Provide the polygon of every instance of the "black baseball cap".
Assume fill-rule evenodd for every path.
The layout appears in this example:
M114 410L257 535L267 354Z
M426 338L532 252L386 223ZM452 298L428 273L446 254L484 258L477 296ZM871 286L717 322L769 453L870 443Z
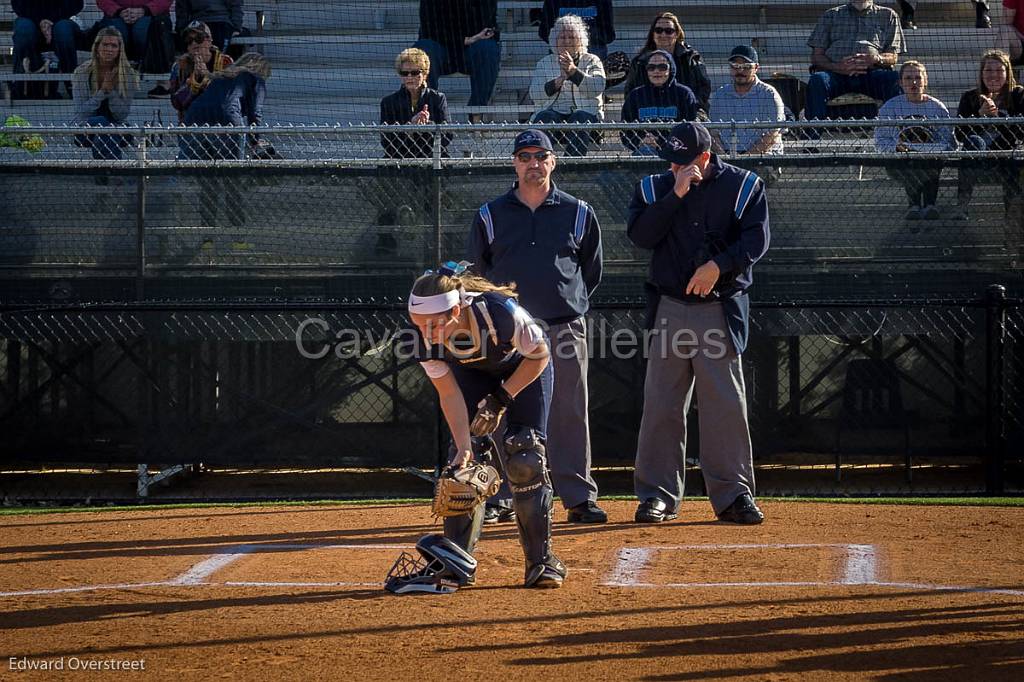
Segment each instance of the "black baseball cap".
M658 153L659 157L670 162L685 166L691 163L704 152L711 150L711 138L707 129L699 123L693 122L682 122L672 128L668 137L661 145Z
M757 52L753 47L746 45L739 45L732 50L729 57L730 62L736 59L755 64L759 63L759 57Z
M514 154L524 148L531 147L536 147L551 152L555 151L554 150L550 137L543 131L535 129L528 129L518 134L515 139L513 153Z

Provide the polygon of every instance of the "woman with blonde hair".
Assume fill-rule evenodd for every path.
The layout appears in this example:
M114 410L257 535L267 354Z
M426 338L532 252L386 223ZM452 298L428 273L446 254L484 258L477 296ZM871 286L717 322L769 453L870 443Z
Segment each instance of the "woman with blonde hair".
M568 571L551 549L551 516L553 493L545 451L546 431L553 384L553 373L547 341L539 324L518 303L514 285L499 286L466 270L468 263L449 263L416 279L408 299L408 314L414 326L412 352L435 388L455 446L449 464L458 469L474 459L474 438L489 438L506 416L503 448L498 448L511 489L525 565L524 587L532 588L560 587ZM444 518L444 536L472 555L480 533L485 506L479 505L469 514Z
M957 126L956 135L966 151L1007 151L1024 145L1024 126L992 125L999 118L1024 116L1024 88L1017 83L1009 55L1001 50L991 50L982 55L979 68L978 87L963 93L957 111L958 118L977 118L985 121L986 125L970 126ZM987 178L1003 185L1004 206L1008 215L1015 199L1021 195L1019 171L1010 160L986 159L976 163L966 163L959 168L957 207L951 217L966 221L974 188L978 181Z
M530 93L537 109L531 120L536 123L595 123L604 119L603 96L606 81L603 63L597 56L588 52L589 39L584 21L577 15L566 15L556 21L549 37L551 53L537 63L530 83ZM556 133L555 139L566 137L567 153L571 156L585 156L590 135L574 133L563 135Z
M93 127L123 125L130 114L133 96L138 88L138 76L131 67L124 49L123 39L118 29L107 27L98 32L91 48L91 59L75 69L73 80L73 92L75 112L71 123ZM126 137L119 135L82 135L75 137L78 145L91 147L94 159L120 159L122 155L121 148L127 144Z
M405 125L418 125L441 124L448 122L448 103L445 95L427 86L431 65L427 53L418 48L407 48L396 57L394 67L401 83L398 90L382 99L380 105L380 122L384 124ZM428 133L386 133L381 135L381 142L387 158L430 158L433 154L433 135ZM451 135L445 135L441 145L446 149Z

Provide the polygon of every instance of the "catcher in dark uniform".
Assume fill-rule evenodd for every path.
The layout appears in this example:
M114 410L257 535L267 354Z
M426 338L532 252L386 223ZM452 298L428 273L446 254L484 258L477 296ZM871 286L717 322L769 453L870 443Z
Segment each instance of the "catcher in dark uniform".
M525 587L560 587L568 571L551 550L552 489L545 454L545 431L550 405L553 377L545 335L527 311L518 305L514 286L498 286L465 270L467 264L447 263L436 272L429 272L416 280L409 297L408 311L416 330L415 356L435 387L454 442L454 451L443 477L455 475L474 461L474 438L484 440L496 430L503 415L507 422L504 441L503 469L510 483L521 544L525 555ZM487 490L483 490L469 513L444 515L444 546L436 539L419 541L417 548L424 557L418 568L397 576L398 561L384 584L390 592L443 592L475 581L472 555L481 530ZM444 504L435 499L435 514Z

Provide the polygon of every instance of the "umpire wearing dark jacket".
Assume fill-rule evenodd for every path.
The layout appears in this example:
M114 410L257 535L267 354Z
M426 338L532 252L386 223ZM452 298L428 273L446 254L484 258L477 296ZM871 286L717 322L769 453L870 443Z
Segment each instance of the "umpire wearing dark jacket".
M554 487L568 511L569 522L603 523L608 517L596 504L597 487L591 475L587 380L588 354L584 316L589 309L590 300L602 277L602 248L599 222L589 204L555 188L550 176L557 163L549 136L538 130L526 130L515 138L513 159L518 181L509 192L480 207L468 239L468 255L484 276L496 283L516 282L521 304L545 324L554 370L554 387L547 431L547 451Z
M765 254L769 243L768 205L762 181L755 174L726 163L710 152L711 137L700 123L682 123L674 127L658 155L672 164L669 172L644 178L637 184L629 207L628 236L639 247L652 250L648 287L654 315L644 394L644 405L635 468L635 489L640 502L636 522L659 522L675 518L682 498L687 413L695 387L698 398L702 473L714 511L720 520L748 524L763 522L763 515L754 502L754 479L741 356L747 343L749 312L747 290L752 282L752 265Z

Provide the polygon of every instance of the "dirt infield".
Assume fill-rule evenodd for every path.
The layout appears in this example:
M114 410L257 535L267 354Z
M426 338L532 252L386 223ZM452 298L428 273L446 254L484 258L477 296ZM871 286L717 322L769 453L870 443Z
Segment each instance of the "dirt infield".
M659 526L636 526L629 502L608 502L612 523L597 527L555 525L555 548L571 569L562 590L521 590L522 557L512 525L487 529L479 551L478 586L447 596L390 597L378 586L397 554L424 533L438 531L424 505L188 509L0 517L0 679L76 677L322 679L422 679L680 680L704 678L954 679L1019 680L1024 676L1024 509L766 503L767 524L747 529L713 522L706 501L686 502L678 521Z

